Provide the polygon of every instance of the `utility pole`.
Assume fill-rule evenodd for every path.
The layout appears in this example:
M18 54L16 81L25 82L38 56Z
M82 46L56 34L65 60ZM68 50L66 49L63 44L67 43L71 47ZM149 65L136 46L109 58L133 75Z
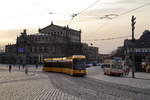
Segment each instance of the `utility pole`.
M132 24L131 23L132 29L132 78L135 78L135 61L134 48L134 44L135 40L134 35L135 26L134 26L136 22L136 20L135 22L136 17L132 16L131 20Z

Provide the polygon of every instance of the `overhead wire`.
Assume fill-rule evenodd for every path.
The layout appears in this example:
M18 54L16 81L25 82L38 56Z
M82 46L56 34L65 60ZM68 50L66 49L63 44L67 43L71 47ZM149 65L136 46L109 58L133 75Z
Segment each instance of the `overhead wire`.
M78 13L79 14L83 13L84 12L88 9L92 7L97 4L97 3L101 1L102 0L98 0L92 4Z
M119 15L118 13L117 15L119 16L113 17L115 18L110 19L106 22L101 25L100 26L96 31L95 31L96 33L99 29L100 28L101 30L103 26L104 27L109 24L110 20L111 22L112 20L127 14L131 12L135 11L146 6L150 5L150 2L146 3L142 5L130 10Z
M108 23L114 19L118 18L119 17L127 14L134 11L144 7L150 5L150 2L147 3L140 6L130 10L119 15L118 14L114 14L117 15L113 18L110 17L109 14L104 16L105 17L100 17L100 19L106 19L104 18L111 19L100 26L102 30L102 26L103 27L108 24ZM98 0L96 1L92 4L90 5L86 8L80 11L79 13L73 14L70 16L72 17L68 25L69 26L72 22L75 17L84 12L95 5L102 0ZM39 7L50 14L55 14L57 13L50 12L42 6L33 0L32 1L35 5ZM112 38L100 39L96 39L92 41L102 40L110 40L123 38L127 37L131 37L129 36L123 36L119 37ZM91 41L93 40L89 40Z
M107 40L111 40L118 39L131 37L131 35L126 35L128 36L122 36L110 38L106 38L96 39L86 40L82 40L85 41L96 41Z
M68 25L69 26L72 22L74 18L84 12L88 9L92 7L97 4L97 3L101 1L102 0L97 0L97 1L90 5L86 8L82 10L78 13L74 14L72 14L72 17Z
M95 5L96 4L102 0L98 0L96 1L94 3L90 5L86 8L82 10L78 13L75 13L71 14L71 19L68 24L69 27L75 17L84 12L88 9ZM48 11L45 7L42 6L38 3L33 0L32 1L32 3L40 8L45 11L49 14L59 14L61 13L56 13ZM68 14L67 13L67 15L68 15Z
M40 8L44 11L49 14L55 14L53 12L49 12L47 8L46 10L46 8L42 6L38 3L33 0L31 0L33 4Z
M41 12L43 13L32 14L28 14L18 15L14 15L10 16L12 15L8 16L0 16L0 18L4 18L2 17L7 18L11 18L15 17L13 18L18 17L22 17L35 16L39 15L38 16L40 15L44 15L46 13ZM47 11L49 10L45 8L38 3L33 0L32 1L32 3L40 8L48 14L56 14L52 12Z
M135 11L146 6L150 5L150 2L146 3L142 5L130 10L119 15L120 16L122 16L134 11Z
M147 3L142 5L130 10L119 15L118 13L118 16L115 17L110 20L108 20L110 21L106 23L108 24L108 23L114 19L115 19L122 16L134 11L144 7L150 5L150 2ZM106 24L105 22L104 25L101 26L107 25Z

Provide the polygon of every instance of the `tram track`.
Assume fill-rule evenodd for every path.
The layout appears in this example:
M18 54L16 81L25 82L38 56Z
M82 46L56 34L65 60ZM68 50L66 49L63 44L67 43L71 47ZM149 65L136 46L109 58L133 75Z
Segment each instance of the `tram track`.
M56 88L61 90L62 91L75 96L88 100L95 100L104 99L104 100L108 97L111 98L115 98L112 100L123 100L127 98L133 100L142 100L144 97L144 100L149 100L150 91L149 90L145 90L141 89L128 86L122 85L119 84L106 82L102 81L87 77L75 77L69 76L65 74L55 73L49 73L49 78L52 83Z

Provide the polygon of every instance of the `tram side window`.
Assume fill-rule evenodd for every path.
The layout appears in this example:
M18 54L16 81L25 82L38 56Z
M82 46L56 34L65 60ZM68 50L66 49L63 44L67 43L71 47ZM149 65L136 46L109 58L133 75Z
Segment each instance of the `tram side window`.
M59 62L57 62L59 61L55 62L55 67L59 67Z
M66 67L71 68L72 68L72 62L68 62L68 66Z
M57 61L59 62L50 62L44 63L44 66L47 67L57 67L68 68L72 68L72 62L61 62Z
M45 65L43 66L48 67L56 67L56 62L48 62L43 64Z
M47 63L44 63L44 67L47 67Z
M53 66L53 62L50 62L49 65L49 67L52 67Z
M62 67L67 68L72 68L72 62L63 62L62 65Z
M58 61L54 62L52 62L52 67L60 67L60 62Z
M59 67L63 68L64 64L65 63L61 62L59 63Z
M53 62L50 62L49 65L49 67L53 67Z
M69 63L67 62L65 62L64 65L65 68L68 68L69 67Z

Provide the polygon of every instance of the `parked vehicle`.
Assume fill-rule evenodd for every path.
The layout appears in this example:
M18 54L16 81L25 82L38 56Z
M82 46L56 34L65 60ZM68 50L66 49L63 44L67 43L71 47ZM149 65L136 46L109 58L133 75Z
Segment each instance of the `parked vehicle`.
M91 64L86 64L85 66L88 68L89 67L94 66Z
M118 64L105 64L103 65L104 69L104 74L107 75L117 75L122 76L124 74L123 65L118 65L120 64L116 65Z

